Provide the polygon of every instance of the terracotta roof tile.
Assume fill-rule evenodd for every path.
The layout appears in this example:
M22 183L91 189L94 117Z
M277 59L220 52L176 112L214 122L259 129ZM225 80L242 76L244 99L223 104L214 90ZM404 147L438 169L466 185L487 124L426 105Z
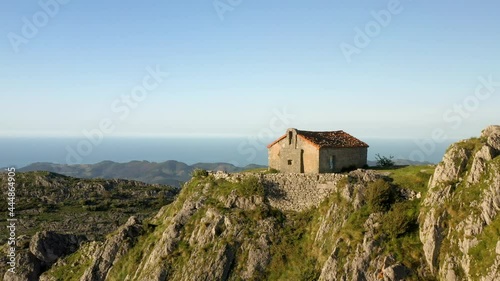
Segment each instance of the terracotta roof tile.
M364 142L341 130L337 131L332 131L318 132L297 130L297 135L302 137L319 147L345 148L364 147L368 147L368 145Z
M319 148L325 147L334 148L347 148L366 147L370 147L366 143L341 130L337 131L329 131L319 132L309 131L297 130L297 135L310 142L314 145ZM267 147L269 148L278 142L286 137L286 135L283 135Z

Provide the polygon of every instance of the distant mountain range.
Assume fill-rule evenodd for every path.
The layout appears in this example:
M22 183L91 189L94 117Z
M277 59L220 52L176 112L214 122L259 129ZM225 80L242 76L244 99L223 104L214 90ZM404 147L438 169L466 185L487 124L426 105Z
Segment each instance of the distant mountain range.
M22 172L35 171L45 171L52 172L68 176L80 178L126 179L140 181L152 184L164 184L179 187L185 182L189 180L193 171L198 168L207 170L233 172L267 167L262 165L252 164L242 167L238 167L232 164L226 163L197 163L192 165L172 160L160 163L145 161L133 161L126 163L119 163L111 161L105 161L94 164L82 164L76 165L58 164L42 162L31 164L18 170Z

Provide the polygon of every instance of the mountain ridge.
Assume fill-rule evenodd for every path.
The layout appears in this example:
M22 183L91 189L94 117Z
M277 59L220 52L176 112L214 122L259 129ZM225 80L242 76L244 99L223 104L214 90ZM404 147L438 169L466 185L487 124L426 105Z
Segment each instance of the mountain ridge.
M164 184L179 187L190 179L192 174L195 169L200 169L231 172L239 172L244 170L260 168L265 168L266 166L254 164L250 164L244 167L239 167L229 163L220 162L212 163L204 163L202 162L191 165L175 160L170 160L163 162L155 162L134 160L126 163L121 163L107 160L93 164L78 164L74 165L50 163L51 162L37 162L18 169L19 172L38 171L46 171L79 178L93 179L94 178L135 180L151 184Z

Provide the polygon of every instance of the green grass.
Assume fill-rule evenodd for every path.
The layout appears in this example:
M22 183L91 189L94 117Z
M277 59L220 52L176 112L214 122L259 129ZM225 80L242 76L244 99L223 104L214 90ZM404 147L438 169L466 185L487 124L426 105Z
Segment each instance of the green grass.
M152 233L148 233L148 234L141 236L133 247L133 248L129 250L125 256L117 261L113 266L108 274L108 280L113 281L118 281L125 280L128 274L134 273L138 268L142 259L148 251L152 250L153 247L160 237Z
M64 265L56 267L52 267L46 274L52 277L57 281L78 281L85 271L91 264L92 260L82 255L82 248L80 250L64 258ZM87 247L90 245L88 244L82 247Z
M238 196L246 197L250 197L255 195L264 197L265 191L263 186L256 177L250 176L245 178L238 182L230 182L223 179L215 180L211 180L207 183L211 184L210 193L214 198L220 196L226 197L234 191Z
M477 236L478 241L481 241L477 245L469 250L469 253L472 257L471 266L471 270L470 274L473 276L481 275L488 271L488 270L493 264L497 256L496 252L496 248L498 241L498 237L500 237L500 216L497 216L493 222L489 225L485 227L482 233Z
M242 171L242 173L247 173L264 174L268 174L279 173L279 171L275 169L271 168L264 167L266 168L257 168L245 170Z
M302 212L284 213L280 225L279 234L275 236L271 242L271 251L272 259L267 269L267 280L317 280L320 273L320 266L315 256L311 253L312 239L310 236L313 232L311 228L315 216L314 211L306 211Z
M431 176L433 175L436 166L425 165L423 166L409 166L401 168L385 170L387 172L389 172L389 177L393 178L393 183L403 188L407 188L416 192L421 192L423 197L427 191L427 185Z

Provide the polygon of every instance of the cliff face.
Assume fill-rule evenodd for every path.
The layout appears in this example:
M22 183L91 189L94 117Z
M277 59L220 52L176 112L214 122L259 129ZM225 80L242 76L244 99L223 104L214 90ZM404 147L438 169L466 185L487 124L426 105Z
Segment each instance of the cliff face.
M281 174L200 174L186 184L174 202L165 206L152 218L141 221L134 217L107 237L104 242L87 242L76 252L59 260L41 276L41 280L305 280L500 280L500 219L497 214L500 210L500 128L488 127L479 138L460 142L451 146L438 166L409 167L383 171L359 170L346 174L317 175Z
M500 156L500 126L491 126L484 130L480 138L463 141L452 145L437 168L429 184L429 191L424 201L420 217L421 224L420 231L420 237L424 245L424 250L427 263L434 274L442 280L500 280L500 218L498 214L500 210Z

